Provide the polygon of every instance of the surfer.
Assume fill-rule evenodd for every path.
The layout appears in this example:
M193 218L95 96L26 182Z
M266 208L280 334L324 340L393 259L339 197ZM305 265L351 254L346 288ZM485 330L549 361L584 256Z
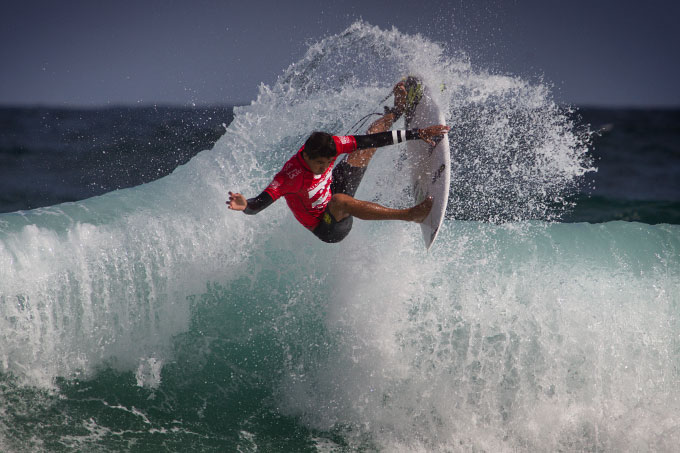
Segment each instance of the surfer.
M386 110L385 114L369 126L368 135L336 136L323 132L313 132L297 153L289 159L267 188L255 198L246 199L242 194L229 192L228 208L233 210L242 211L246 214L256 214L283 196L297 220L321 240L330 243L340 242L351 230L353 217L365 220L397 220L421 222L426 218L432 207L432 199L428 198L419 204L407 209L393 209L368 201L357 200L354 196L369 163L377 148L410 140L421 139L434 146L434 139L447 133L451 128L444 125L435 125L421 129L388 131L394 122L404 114L411 115L422 95L422 88L418 80L410 77L404 82L397 83L393 90L395 107ZM332 166L341 154L348 154L334 167Z

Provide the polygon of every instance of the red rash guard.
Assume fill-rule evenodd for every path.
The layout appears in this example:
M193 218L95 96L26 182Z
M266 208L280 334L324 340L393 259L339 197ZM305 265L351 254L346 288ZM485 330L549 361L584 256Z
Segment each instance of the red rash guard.
M296 219L309 230L313 230L319 223L322 215L331 199L331 186L333 165L340 154L354 152L357 148L357 143L354 136L332 136L337 152L327 170L321 175L315 175L309 168L303 158L302 153L304 146L290 159L286 163L270 184L264 191L271 196L274 201L283 196Z

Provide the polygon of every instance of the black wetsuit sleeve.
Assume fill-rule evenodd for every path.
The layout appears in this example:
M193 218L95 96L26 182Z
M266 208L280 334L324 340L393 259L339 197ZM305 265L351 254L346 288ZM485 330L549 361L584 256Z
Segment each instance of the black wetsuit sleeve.
M358 150L362 149L382 147L402 142L406 140L414 140L419 139L419 129L414 129L410 130L397 130L365 135L355 135L354 137L356 141Z
M261 194L254 198L248 199L246 208L243 212L249 215L253 215L258 213L267 207L271 205L274 201L272 197L265 190Z

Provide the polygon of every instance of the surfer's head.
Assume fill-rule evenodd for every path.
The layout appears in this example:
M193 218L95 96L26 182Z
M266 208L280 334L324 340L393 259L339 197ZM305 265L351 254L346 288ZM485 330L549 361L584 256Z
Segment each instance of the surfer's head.
M305 143L304 147L304 151L310 159L314 159L320 157L332 158L336 156L336 147L331 134L317 131L311 134Z
M305 143L302 153L305 161L314 174L323 174L332 163L336 155L336 147L331 134L323 132L313 132Z

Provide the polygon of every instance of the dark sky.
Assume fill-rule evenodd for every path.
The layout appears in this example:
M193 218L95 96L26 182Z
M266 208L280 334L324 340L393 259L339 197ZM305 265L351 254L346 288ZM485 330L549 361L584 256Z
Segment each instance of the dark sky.
M530 79L543 78L554 85L557 100L578 105L627 106L680 106L680 2L676 0L550 0L440 1L412 0L274 1L246 0L234 1L198 0L36 1L3 1L0 7L0 104L92 106L111 104L223 104L248 102L256 97L259 83L272 84L287 66L301 58L310 43L339 32L360 18L373 25L422 35L467 53L475 66L498 73L518 75Z

